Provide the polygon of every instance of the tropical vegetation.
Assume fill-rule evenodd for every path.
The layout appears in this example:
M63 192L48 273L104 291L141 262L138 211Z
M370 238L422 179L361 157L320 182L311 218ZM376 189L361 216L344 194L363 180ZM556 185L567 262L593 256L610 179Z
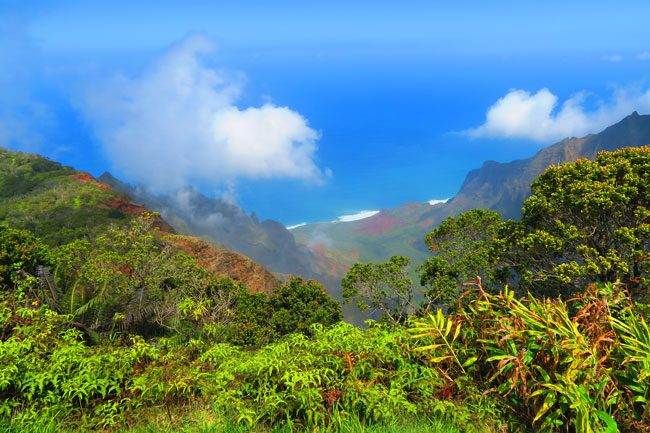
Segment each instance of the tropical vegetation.
M650 229L650 146L600 153L594 161L584 160L548 168L533 184L520 221L504 221L495 211L475 210L449 218L425 237L432 257L419 267L420 285L411 281L408 259L396 255L386 262L353 265L343 281L344 299L374 314L363 329L342 322L341 308L318 282L293 276L270 294L250 292L242 283L209 273L191 256L177 250L166 235L156 228L156 215L100 219L101 224L74 224L60 237L48 226L7 207L0 228L0 428L9 431L367 431L388 432L429 431L643 432L650 430L650 343L648 298ZM47 185L64 189L68 171L44 181L33 163L19 158L14 164L28 175L4 178L7 192L19 185L11 199L25 207L33 194L49 194Z

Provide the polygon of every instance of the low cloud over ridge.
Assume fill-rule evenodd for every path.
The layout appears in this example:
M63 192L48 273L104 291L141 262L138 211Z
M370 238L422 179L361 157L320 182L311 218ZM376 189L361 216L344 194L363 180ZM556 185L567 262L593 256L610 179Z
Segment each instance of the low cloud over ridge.
M576 94L559 105L559 98L545 87L533 94L521 89L511 90L488 109L484 125L463 132L469 136L481 138L485 137L500 138L529 139L544 143L556 141L566 137L581 136L599 131L620 120L634 111L650 112L650 90L643 90L636 88L616 88L610 100L600 102L595 110L589 111L583 106L587 95L583 93Z
M213 42L201 35L192 35L173 47L147 72L137 79L121 78L91 89L86 93L82 107L91 124L95 127L108 158L118 171L158 192L171 191L193 181L223 184L242 178L254 179L285 178L318 181L323 177L314 160L319 135L300 114L288 108L268 103L258 107L239 108L235 104L241 92L241 81L222 72L204 66L199 57L214 51Z

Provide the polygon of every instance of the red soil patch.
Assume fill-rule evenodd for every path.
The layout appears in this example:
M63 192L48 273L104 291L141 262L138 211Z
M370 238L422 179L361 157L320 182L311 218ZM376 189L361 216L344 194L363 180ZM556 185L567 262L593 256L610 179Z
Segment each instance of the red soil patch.
M112 187L104 183L97 181L93 176L86 172L78 172L77 174L70 176L74 179L84 183L92 182L96 186L100 189L104 190L108 190L112 189Z
M93 176L86 172L78 172L77 174L73 175L72 174L72 178L80 181L86 183L94 180Z
M108 208L117 210L127 215L134 217L138 217L145 213L152 212L144 207L117 196L111 197L102 204ZM158 228L161 231L167 233L175 233L172 227L158 215L153 216L153 226Z
M427 228L432 226L434 222L433 218L429 218L424 220L420 223L420 227Z
M113 188L109 185L102 182L100 182L95 180L94 182L97 187L104 190L109 190Z
M381 212L374 216L366 219L356 231L360 233L375 235L387 232L398 226L403 225L401 221L392 215Z
M145 213L151 212L150 210L140 205L131 202L117 195L116 195L103 202L103 206L117 210L122 213L133 217L138 217ZM114 190L111 186L102 182L97 181L92 175L86 172L79 171L70 177L83 183L91 183L103 190ZM153 226L156 227L165 233L175 233L172 227L158 215L154 216Z

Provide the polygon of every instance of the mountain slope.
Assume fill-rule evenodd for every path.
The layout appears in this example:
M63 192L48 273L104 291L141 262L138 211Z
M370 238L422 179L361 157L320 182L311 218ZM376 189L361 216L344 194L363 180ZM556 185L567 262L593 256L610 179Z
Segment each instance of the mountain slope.
M179 235L168 235L164 239L180 250L197 258L198 263L212 274L219 275L224 275L241 282L252 292L263 292L269 294L276 288L280 286L280 281L276 278L266 269L243 255L214 246L203 240L196 237Z
M91 237L108 226L124 224L130 217L139 215L147 209L131 202L127 196L96 180L88 174L35 155L0 149L0 222L15 228L28 229L51 245L59 245L81 237ZM172 231L171 227L158 217L154 223L164 231Z
M0 223L10 227L30 230L51 246L61 245L77 239L94 237L111 226L126 225L130 219L151 211L143 206L132 202L129 196L94 178L88 174L36 155L12 151L0 148ZM153 223L164 236L163 240L196 257L198 262L213 274L226 276L244 283L250 291L269 293L281 283L261 266L242 255L216 247L198 239L174 235L174 230L164 219L156 216Z
M613 150L624 147L639 146L650 143L650 115L640 115L635 112L623 120L597 134L593 134L580 138L568 138L541 150L530 158L505 163L486 161L481 168L469 172L457 195L448 202L431 206L427 203L410 203L395 209L386 209L369 218L351 222L334 222L305 225L292 230L297 240L311 248L316 254L328 257L338 264L337 269L343 269L357 261L384 261L394 254L404 254L418 264L428 255L423 242L424 235L446 218L476 208L486 208L496 210L507 218L518 218L523 201L530 195L530 183L551 164L574 161L580 158L592 158L601 150Z
M519 218L521 205L530 192L530 185L534 179L550 165L573 161L582 158L593 159L598 151L605 150L611 151L623 147L638 146L650 143L650 115L641 116L635 112L620 122L597 134L593 134L580 138L568 138L541 150L531 158L504 163L486 161L481 168L470 172L467 176L458 194L448 205L450 214L454 214L477 207L488 208L499 211L507 218Z
M180 233L199 237L223 246L228 249L245 255L276 273L301 275L307 278L321 278L316 257L310 249L296 242L292 234L281 224L272 220L259 221L255 215L249 215L236 205L223 199L207 197L193 188L187 188L174 194L154 195L141 188L132 187L118 180L109 173L104 173L99 179L143 203L149 208L156 211Z

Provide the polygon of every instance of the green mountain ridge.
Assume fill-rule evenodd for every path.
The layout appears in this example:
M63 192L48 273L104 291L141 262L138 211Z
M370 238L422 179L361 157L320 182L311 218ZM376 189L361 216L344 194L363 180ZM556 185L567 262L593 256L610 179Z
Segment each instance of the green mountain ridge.
M92 236L108 226L124 224L133 214L146 210L130 202L128 197L97 181L88 174L36 155L0 149L0 222L11 227L30 230L51 245L60 245L74 239Z
M114 188L86 173L40 156L0 148L0 224L13 228L29 230L50 246L60 246L79 239L89 240L111 227L121 227L126 225L135 217L139 217L151 209L134 202L131 196ZM243 255L223 249L191 237L175 235L175 230L161 217L153 215L153 225L159 229L161 236L165 236L164 242L195 257L200 264L212 274L224 275L244 283L250 291L269 293L280 284L266 269Z

